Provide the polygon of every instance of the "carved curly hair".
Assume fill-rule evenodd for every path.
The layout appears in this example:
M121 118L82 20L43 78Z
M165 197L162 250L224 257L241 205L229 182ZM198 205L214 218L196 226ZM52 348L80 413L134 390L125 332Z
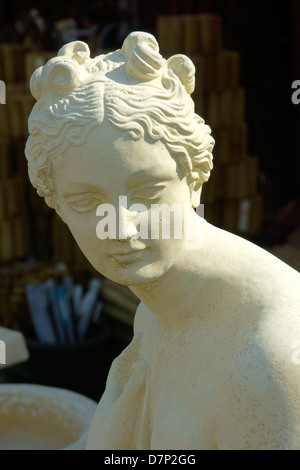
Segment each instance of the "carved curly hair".
M29 136L26 146L25 152L28 163L30 181L51 208L55 208L55 194L52 174L53 166L57 167L68 145L81 145L86 139L88 134L106 118L115 126L128 132L133 139L144 137L162 141L184 169L185 174L197 173L201 185L208 180L212 166L212 152L214 141L210 134L211 130L200 116L194 113L194 103L189 95L194 91L195 75L195 67L189 58L183 55L175 55L166 60L160 55L157 41L151 34L140 32L133 32L126 38L121 49L114 52L91 59L88 45L78 40L67 44L60 49L57 56L35 71L30 82L31 92L37 101L33 108L29 120Z

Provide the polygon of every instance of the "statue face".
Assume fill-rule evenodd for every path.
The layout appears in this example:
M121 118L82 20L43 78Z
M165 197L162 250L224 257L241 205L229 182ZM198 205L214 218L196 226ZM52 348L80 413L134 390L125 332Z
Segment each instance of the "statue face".
M55 194L57 209L69 227L80 248L90 262L100 273L118 283L134 286L144 284L156 280L169 270L184 247L185 241L183 237L179 239L174 238L174 229L170 227L170 239L163 239L160 234L159 239L151 238L150 224L151 220L151 204L190 205L189 213L194 213L191 207L191 190L186 177L175 160L162 142L149 143L143 139L135 141L125 132L119 130L105 121L91 132L85 144L70 147L63 156L61 165L54 170ZM148 214L149 236L133 237L129 227L127 239L121 238L118 230L119 220L124 212L120 207L120 196L127 197L127 220L132 222L138 213L128 209L134 204L143 204L146 208L144 214ZM97 224L102 218L96 215L97 208L103 204L109 204L115 208L117 232L115 238L99 239L96 233Z

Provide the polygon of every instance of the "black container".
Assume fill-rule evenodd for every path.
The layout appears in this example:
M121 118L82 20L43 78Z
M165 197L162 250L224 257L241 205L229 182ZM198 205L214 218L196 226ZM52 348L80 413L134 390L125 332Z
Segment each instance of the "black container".
M72 390L85 395L99 402L99 400L105 388L106 380L107 376L112 360L122 351L123 347L115 343L107 326L102 326L99 330L96 326L92 336L88 337L85 341L72 344L55 344L41 343L36 339L25 336L30 355L30 359L23 366L23 374L26 367L27 382L35 383L43 385L60 387Z

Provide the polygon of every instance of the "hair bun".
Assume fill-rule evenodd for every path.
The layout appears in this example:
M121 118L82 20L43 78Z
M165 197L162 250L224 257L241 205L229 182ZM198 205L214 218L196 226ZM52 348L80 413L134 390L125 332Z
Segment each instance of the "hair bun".
M176 75L184 86L188 94L192 94L195 88L195 67L192 61L186 56L181 54L178 54L171 57L167 60L167 65L170 74Z
M57 55L60 56L65 56L71 58L75 60L81 65L87 62L90 58L90 52L89 47L85 42L81 41L73 41L61 47Z
M30 84L30 89L32 94L36 100L40 99L42 95L48 92L55 92L61 94L66 93L81 83L83 76L86 72L79 64L70 58L62 56L64 57L56 57L50 60L43 66L38 68L31 77Z
M63 46L58 52L57 57L50 60L43 66L39 67L33 74L30 81L30 89L33 96L37 101L44 93L53 91L59 93L66 93L79 84L86 72L81 66L90 59L90 51L88 45L81 41L73 41Z
M158 53L159 51L159 47L157 42L154 36L149 33L137 31L138 32L134 32L130 33L124 41L121 49L127 58L129 58L132 51L137 44L140 44L145 42L152 46L153 50Z
M163 63L163 59L159 52L159 46L154 36L148 33L140 32L132 32L125 40L122 47L122 51L128 59L126 66L127 71L132 77L142 81L146 81L151 80L159 75Z

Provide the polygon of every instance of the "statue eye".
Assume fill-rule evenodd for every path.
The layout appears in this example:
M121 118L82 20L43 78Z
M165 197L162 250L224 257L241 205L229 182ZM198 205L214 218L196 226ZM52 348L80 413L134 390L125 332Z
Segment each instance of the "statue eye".
M151 184L153 185L141 186L139 187L134 191L133 196L134 199L142 201L154 201L158 199L161 195L166 186L165 184Z
M69 206L73 209L78 212L88 212L92 210L97 207L100 203L100 202L99 198L95 195L89 194L81 194L83 195L79 195L71 197L67 201Z

